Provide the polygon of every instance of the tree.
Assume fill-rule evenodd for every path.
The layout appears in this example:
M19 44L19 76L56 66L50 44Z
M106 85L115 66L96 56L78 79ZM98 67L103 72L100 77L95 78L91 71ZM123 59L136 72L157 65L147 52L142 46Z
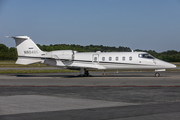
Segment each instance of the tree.
M65 44L58 44L52 45L52 44L48 46L49 45L43 45L37 44L38 47L43 51L63 50L73 50L81 52L94 52L98 51L109 52L129 52L132 50L128 47L125 47L121 46L117 47L113 47L100 45L92 45L84 46L72 44L73 45ZM156 51L152 50L145 50L137 49L134 51L140 51L147 52L157 58L168 62L180 62L180 50L179 52L174 50L168 50L164 52L158 53ZM4 44L0 44L0 60L13 60L17 59L17 49L13 47L9 48L5 45Z
M0 51L3 52L8 52L8 50L9 50L7 46L3 44L0 44Z

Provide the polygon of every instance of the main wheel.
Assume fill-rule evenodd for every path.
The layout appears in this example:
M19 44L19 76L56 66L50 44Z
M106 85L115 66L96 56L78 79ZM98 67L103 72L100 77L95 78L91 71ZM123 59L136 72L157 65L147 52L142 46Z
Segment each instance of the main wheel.
M87 70L86 69L84 75L85 77L89 76L89 71Z

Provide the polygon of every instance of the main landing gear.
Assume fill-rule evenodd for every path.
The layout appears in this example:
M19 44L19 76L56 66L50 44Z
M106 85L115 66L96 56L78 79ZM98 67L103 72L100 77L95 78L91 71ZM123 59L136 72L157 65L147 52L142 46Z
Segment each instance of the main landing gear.
M83 68L81 68L80 71L80 75L81 77L85 77L89 76L89 71Z

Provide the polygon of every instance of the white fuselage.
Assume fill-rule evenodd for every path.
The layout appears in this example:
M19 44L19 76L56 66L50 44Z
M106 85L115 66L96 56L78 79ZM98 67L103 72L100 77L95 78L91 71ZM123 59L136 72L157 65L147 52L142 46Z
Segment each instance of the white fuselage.
M72 59L61 59L63 55L56 55L49 53L47 55L42 63L54 66L57 66L70 69L78 69L83 68L88 70L92 69L99 70L115 70L134 69L162 69L175 68L176 66L172 64L155 58L151 56L147 53L145 52L81 52L83 53L74 52L72 55ZM53 57L53 59L49 56L56 56L58 57ZM66 55L64 55L64 56L68 56Z
M88 68L103 69L119 70L128 69L160 69L175 68L176 66L170 63L165 62L155 58L148 58L140 57L140 55L145 54L149 54L145 52L90 52L88 53L75 53L74 55L74 59L71 65L68 66L71 67L83 67L88 69Z

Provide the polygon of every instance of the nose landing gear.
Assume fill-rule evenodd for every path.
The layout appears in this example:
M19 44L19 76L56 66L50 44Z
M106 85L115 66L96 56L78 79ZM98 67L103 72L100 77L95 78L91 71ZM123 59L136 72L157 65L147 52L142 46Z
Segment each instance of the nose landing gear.
M155 77L160 77L160 73L156 72L155 75Z

